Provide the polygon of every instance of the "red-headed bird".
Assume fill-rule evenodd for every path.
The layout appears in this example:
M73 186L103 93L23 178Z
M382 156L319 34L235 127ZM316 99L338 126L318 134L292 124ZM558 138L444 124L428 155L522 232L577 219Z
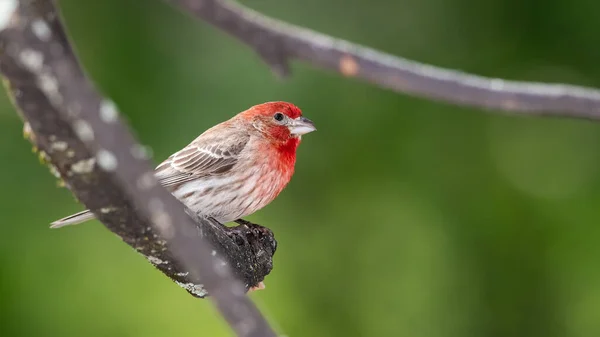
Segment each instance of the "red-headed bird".
M225 223L240 219L253 213L264 207L274 200L289 182L293 174L296 160L296 151L303 135L316 130L312 121L302 116L301 110L293 104L279 101L260 104L252 107L228 120L208 129L183 149L173 154L155 169L155 175L161 184L190 209L203 216L212 217L221 223ZM82 223L94 218L93 213L87 210L53 222L50 227L55 228Z

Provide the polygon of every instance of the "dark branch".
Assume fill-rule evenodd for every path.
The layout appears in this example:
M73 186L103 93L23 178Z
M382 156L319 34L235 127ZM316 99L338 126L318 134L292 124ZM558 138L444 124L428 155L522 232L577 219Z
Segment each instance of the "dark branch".
M356 77L397 92L412 94L426 98L461 105L510 111L522 115L556 116L600 120L600 90L570 85L512 81L483 77L415 62L292 25L270 18L229 0L167 0L197 17L234 36L255 50L260 56L278 75L289 75L289 61L294 59L306 62L322 68L335 70L346 76Z
M156 182L148 159L119 117L115 105L98 94L79 66L69 44L53 3L47 0L23 0L8 19L5 5L17 4L17 0L2 0L4 13L0 13L0 70L7 80L9 94L25 120L27 133L55 174L59 176L84 205L92 210L102 223L140 253L144 255L159 269L195 296L202 297L209 293L226 319L240 336L276 336L245 293L247 289L258 284L270 272L276 244L272 232L257 225L243 225L230 229L194 215L188 217L183 205ZM246 287L233 278L233 274L245 282Z

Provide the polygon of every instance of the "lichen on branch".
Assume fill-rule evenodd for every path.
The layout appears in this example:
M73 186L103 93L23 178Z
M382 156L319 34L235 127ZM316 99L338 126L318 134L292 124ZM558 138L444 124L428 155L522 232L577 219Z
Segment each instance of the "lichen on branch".
M116 104L101 96L84 74L72 50L53 2L48 0L4 0L0 9L0 69L8 93L25 123L24 134L33 144L41 159L75 196L109 229L180 286L196 297L210 297L239 336L276 336L245 293L249 288L257 286L272 269L272 258L276 248L276 242L272 232L267 228L249 223L230 228L192 213L155 180L147 153L130 133L120 117Z

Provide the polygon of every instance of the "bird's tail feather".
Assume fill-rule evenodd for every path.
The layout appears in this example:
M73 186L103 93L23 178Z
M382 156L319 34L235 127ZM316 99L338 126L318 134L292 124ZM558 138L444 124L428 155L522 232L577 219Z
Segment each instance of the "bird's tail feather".
M93 213L88 210L83 211L58 220L52 222L50 228L59 228L70 225L75 225L92 219L95 217Z

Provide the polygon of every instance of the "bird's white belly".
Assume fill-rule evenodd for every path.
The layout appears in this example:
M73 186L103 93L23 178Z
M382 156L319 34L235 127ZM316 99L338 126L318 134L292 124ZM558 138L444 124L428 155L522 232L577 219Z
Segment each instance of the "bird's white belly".
M230 222L251 214L264 207L276 197L277 191L277 175L273 172L262 175L255 171L247 174L242 177L227 177L199 179L185 183L172 194L193 211L202 216L210 216L222 223Z

